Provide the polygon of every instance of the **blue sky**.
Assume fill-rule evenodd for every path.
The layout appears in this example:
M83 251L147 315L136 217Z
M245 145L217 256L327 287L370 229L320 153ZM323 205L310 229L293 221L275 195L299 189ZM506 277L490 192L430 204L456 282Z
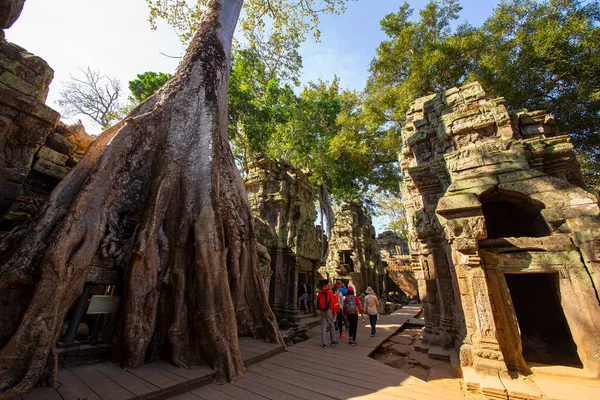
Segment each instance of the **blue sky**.
M147 19L147 8L144 0L104 0L100 1L82 0L27 0L20 18L6 33L6 39L45 59L55 72L47 104L61 112L56 102L62 82L68 80L70 74L77 73L78 69L90 66L98 69L105 74L119 78L128 96L127 83L140 73L147 71L174 72L179 61L160 54L181 55L184 50L173 30L163 25L156 31L151 31ZM343 87L359 90L363 88L368 76L368 67L380 42L386 39L381 31L379 22L388 13L396 12L404 2L399 0L357 0L349 3L345 14L338 16L324 16L321 21L321 41L317 43L311 38L300 48L304 66L301 83L319 79L330 80L337 74ZM491 13L498 1L462 0L461 22L467 21L479 26ZM414 11L414 17L418 19L418 10L424 7L426 0L408 1ZM89 133L99 133L100 129L82 117ZM383 221L378 218L375 222L377 230L381 233Z
M363 88L369 74L368 69L369 64L375 55L376 48L386 37L380 28L380 21L387 14L396 12L405 1L393 0L360 0L348 3L347 12L341 16L327 16L323 18L321 26L322 36L320 43L316 43L312 40L306 42L301 48L304 64L303 82L319 79L331 80L334 74L338 75L343 86L359 90ZM458 24L467 21L475 25L481 25L499 2L498 0L484 1L463 0L461 4L463 8ZM418 19L418 11L424 7L428 1L421 0L408 2L414 11L413 18Z

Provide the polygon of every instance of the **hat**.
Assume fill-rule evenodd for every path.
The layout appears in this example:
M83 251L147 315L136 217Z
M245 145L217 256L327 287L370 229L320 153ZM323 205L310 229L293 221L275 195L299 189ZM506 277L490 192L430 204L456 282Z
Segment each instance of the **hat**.
M353 286L349 286L347 287L348 293L354 293L354 289Z
M373 294L373 289L369 286L368 288L367 286L366 293L369 294Z
M339 288L339 287L338 283L334 283L333 288L335 289Z

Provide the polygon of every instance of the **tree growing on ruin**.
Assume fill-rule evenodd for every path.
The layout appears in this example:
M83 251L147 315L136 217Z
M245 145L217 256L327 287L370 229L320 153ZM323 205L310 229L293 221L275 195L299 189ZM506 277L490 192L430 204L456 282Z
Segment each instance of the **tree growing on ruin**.
M177 71L169 82L129 113L127 117L104 132L90 147L82 159L52 193L38 221L29 229L13 231L0 244L0 398L10 398L31 388L39 382L54 385L57 381L57 358L55 347L66 312L82 291L88 267L94 256L111 258L124 270L125 284L118 328L114 344L118 362L125 367L138 367L146 361L163 358L180 367L201 364L210 365L222 380L234 380L245 373L237 341L238 336L252 336L274 342L281 342L276 322L267 302L258 272L253 220L242 181L235 164L227 139L227 95L231 41L244 0L211 0L206 2L195 33ZM271 1L251 1L258 6L274 7ZM276 5L285 9L286 1Z
M59 92L60 96L57 102L61 108L65 117L73 117L77 115L84 115L90 118L104 129L106 129L122 118L120 99L122 94L120 82L115 78L101 74L99 70L94 69L88 66L86 69L80 69L81 76L71 75L70 80L62 83L63 87Z

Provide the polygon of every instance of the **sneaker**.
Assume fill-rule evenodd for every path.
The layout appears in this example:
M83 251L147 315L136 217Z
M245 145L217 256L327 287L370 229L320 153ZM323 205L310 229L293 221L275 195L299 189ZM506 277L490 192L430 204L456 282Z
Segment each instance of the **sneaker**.
M344 338L346 335L342 333L340 336L340 338Z
M370 337L374 337L374 334L371 334Z
M353 346L357 345L357 343L358 342L354 341L351 343Z
M339 344L339 340L338 342L337 340L331 343L333 345L338 345Z
M351 340L350 338L348 343L351 344L353 343L352 338Z
M328 347L326 344L325 344L322 345L324 350L325 349Z

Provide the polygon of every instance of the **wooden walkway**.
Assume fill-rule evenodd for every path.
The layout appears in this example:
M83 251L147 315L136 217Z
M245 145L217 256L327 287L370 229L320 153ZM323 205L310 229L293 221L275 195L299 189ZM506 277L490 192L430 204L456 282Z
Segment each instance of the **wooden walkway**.
M363 325L360 321L357 338L358 346L350 346L346 338L337 346L322 349L320 337L320 327L314 328L318 333L308 340L291 347L285 352L251 366L245 377L230 384L219 385L214 383L172 398L180 400L250 400L269 399L273 400L302 399L310 400L331 399L366 399L389 400L411 399L415 400L452 399L461 399L461 396L449 392L383 364L368 357L382 342L398 330L402 324L418 314L421 306L407 306L391 315L380 317L375 338L369 338L369 324Z
M69 400L86 399L90 400L165 399L214 382L214 372L211 368L204 366L196 366L189 369L183 368L177 368L164 361L157 361L136 369L124 370L108 361L99 363L59 368L59 388L36 388L14 399L33 400ZM250 366L284 351L284 346L266 343L262 341L244 337L239 339L242 358L246 366Z

